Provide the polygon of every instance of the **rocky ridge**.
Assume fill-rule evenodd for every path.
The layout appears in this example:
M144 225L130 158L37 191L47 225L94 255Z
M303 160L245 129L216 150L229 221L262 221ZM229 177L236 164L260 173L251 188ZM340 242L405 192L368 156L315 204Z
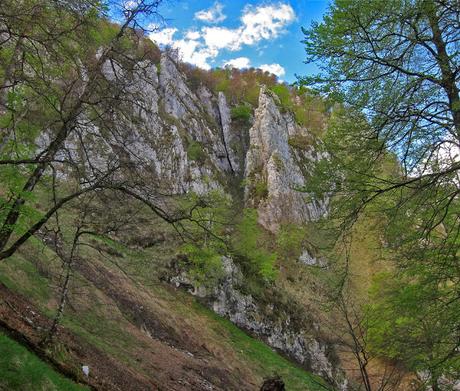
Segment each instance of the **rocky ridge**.
M120 121L119 136L106 136L98 127L84 128L72 139L66 141L66 151L74 151L77 160L80 137L91 138L93 149L85 151L102 171L114 153L131 160L138 176L161 186L157 191L173 195L195 192L201 194L216 188L228 193L243 192L244 206L257 209L259 222L264 228L274 234L286 223L301 224L317 219L326 212L327 203L308 202L299 189L306 185L309 164L320 157L315 150L309 130L297 124L292 113L281 110L274 94L262 86L257 107L253 114L247 143L241 135L242 129L232 122L231 109L223 92L215 93L203 85L194 90L189 86L186 76L172 57L163 52L159 66L147 62L141 63L132 76L130 88L143 102L143 107L134 110L132 122ZM282 352L303 366L334 383L341 389L347 389L331 344L321 338L319 326L307 316L299 316L300 306L287 309L276 307L274 303L259 303L255 297L242 292L243 276L237 265L229 257L222 257L224 275L216 287L207 291L196 287L190 291L199 296L217 313L226 317L237 325L262 339L273 348ZM104 63L104 75L109 81L127 77L122 68L111 62ZM175 285L190 287L191 283L184 272L170 279ZM309 266L312 256L307 261L299 260ZM238 189L228 189L237 183ZM46 145L46 139L37 143Z
M307 139L311 135L307 129L297 124L292 113L281 111L277 103L277 97L265 88L261 88L258 107L254 113L249 131L249 147L246 151L244 160L238 159L237 148L244 148L231 119L229 106L223 93L214 94L202 85L196 93L187 87L185 75L180 72L172 59L164 55L161 62L160 87L164 97L165 111L195 140L204 148L211 165L204 170L186 157L186 147L179 137L173 140L175 158L185 163L179 167L170 166L162 172L165 178L177 178L172 184L171 191L182 189L186 191L207 191L209 184L205 177L218 178L211 186L224 188L226 179L242 176L244 184L244 204L258 210L259 222L266 230L276 233L281 225L287 223L303 224L321 217L326 211L327 201L320 203L307 202L304 195L297 190L305 186L307 179L304 174L308 169L309 164L319 158L314 149L314 144L298 146L290 143L291 138L300 137ZM193 294L201 297L214 312L226 317L240 327L261 338L272 347L282 352L315 373L333 382L341 389L346 389L346 382L337 366L337 359L330 343L321 340L319 327L313 320L306 317L297 322L298 314L280 313L272 306L258 303L255 298L240 291L243 277L237 265L229 257L223 257L224 275L218 286L211 290L197 287L190 289L192 283L185 272L172 277L170 281L178 287L183 286ZM305 250L299 261L312 266L314 258ZM255 186L262 186L264 190L262 196L254 191ZM191 171L191 180L187 181L184 173L187 169ZM203 112L207 114L208 122L199 119ZM308 253L308 262L304 259Z

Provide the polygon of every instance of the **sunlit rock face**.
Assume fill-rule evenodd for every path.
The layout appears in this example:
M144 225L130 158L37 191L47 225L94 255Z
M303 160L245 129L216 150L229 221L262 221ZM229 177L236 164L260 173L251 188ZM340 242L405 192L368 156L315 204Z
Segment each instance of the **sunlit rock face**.
M249 148L246 159L245 175L246 179L245 198L248 206L257 207L259 214L259 223L267 229L273 232L277 231L281 223L295 223L300 224L317 219L326 212L326 203L308 202L304 194L300 190L305 187L306 181L305 173L310 163L318 158L312 145L301 149L293 147L291 140L298 136L307 138L309 133L307 129L297 125L291 113L282 113L275 102L277 98L262 87L260 94L258 107L255 111L254 123L249 132L250 136Z
M126 85L127 101L123 117L113 112L112 117L103 120L112 122L109 131L104 130L104 123L87 122L82 114L80 130L67 140L66 150L74 154L71 158L78 160L79 150L83 148L78 139L91 139L88 159L96 163L102 171L105 162L111 161L115 155L121 160L129 160L139 176L157 185L161 194L183 194L189 192L205 193L211 189L235 187L233 194L244 192L244 205L258 210L260 224L268 230L275 233L283 223L301 224L319 218L325 211L325 203L307 202L305 194L300 191L308 181L309 164L319 158L312 143L300 147L291 141L301 138L307 140L312 136L307 129L298 125L291 113L280 110L276 97L262 86L259 101L249 124L236 123L232 120L231 109L223 92L213 92L203 85L192 89L191 84L174 59L167 53L163 53L159 66L146 61L140 62L129 73L113 60L103 63L103 74L110 83L122 79ZM39 144L46 145L46 140L39 140ZM235 179L241 182L238 186Z
M92 123L90 127L81 126L74 139L69 138L66 147L74 160L79 159L79 137L92 140L86 152L95 167L87 168L102 171L114 156L130 160L133 171L119 174L138 177L144 185L151 183L153 191L163 194L176 195L194 192L203 194L217 188L238 199L238 205L257 209L259 222L266 230L276 233L283 224L304 224L325 214L327 202L319 203L309 202L301 189L307 184L310 164L320 158L316 152L308 129L297 124L292 113L281 111L275 95L261 87L258 105L247 124L232 120L231 109L224 94L214 92L203 85L193 89L180 67L168 54L164 53L158 66L141 62L132 75L126 75L121 67L113 63L104 63L104 74L108 81L130 78L129 90L141 102L130 108L130 118L112 118L114 132L107 133L102 124ZM205 289L193 285L186 273L179 272L169 280L175 285L184 287L207 303L214 311L263 340L273 348L279 350L315 373L329 379L341 379L332 346L320 336L319 328L309 314L301 318L299 307L284 308L280 301L262 302L242 289L245 278L230 257L223 257L224 275L214 288ZM308 266L322 263L305 250L298 261ZM345 389L345 383L336 383L338 388ZM45 146L47 139L40 142Z

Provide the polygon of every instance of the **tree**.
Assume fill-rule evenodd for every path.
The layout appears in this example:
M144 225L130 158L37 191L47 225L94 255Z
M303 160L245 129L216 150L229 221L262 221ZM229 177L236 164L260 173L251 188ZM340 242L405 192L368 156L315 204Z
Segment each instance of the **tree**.
M164 200L160 201L158 184L148 180L148 163L136 154L133 146L137 140L133 130L150 111L148 94L140 86L150 83L149 74L156 71L155 66L148 60L150 54L142 26L158 19L159 0L141 0L134 2L117 1L71 0L63 2L52 2L44 0L25 0L21 1L2 1L0 7L0 55L2 59L0 67L0 121L1 129L0 178L2 185L0 208L0 260L9 257L34 234L63 206L87 193L105 190L124 193L145 203L156 214L171 223L189 217L188 211L167 211L174 208ZM117 20L119 24L110 23L108 16Z
M459 94L460 56L459 1L429 0L352 1L335 0L323 21L304 30L307 60L317 62L321 70L319 75L301 78L300 82L336 98L338 102L332 112L322 146L329 156L317 164L312 173L312 184L307 190L314 195L331 197L330 221L337 230L337 237L343 239L364 216L371 216L382 223L381 246L393 260L391 278L396 281L393 294L381 284L379 292L383 296L377 319L369 323L373 334L386 337L374 339L374 349L384 355L402 360L411 371L428 371L432 388L439 390L441 374L458 377L459 319L458 314L460 277L459 268L459 198L460 105ZM407 313L408 319L398 325L394 320L402 318L407 305L424 310L417 313ZM427 332L418 333L417 325L423 313ZM392 332L382 333L378 323L389 325ZM442 333L436 314L443 313ZM384 349L385 345L392 347L392 353ZM408 356L424 358L413 361ZM406 286L412 293L400 288Z
M435 186L445 179L450 180L459 168L458 162L445 157L460 147L460 106L458 80L460 70L459 39L459 18L460 8L457 2L426 0L402 1L357 1L337 0L322 23L313 24L312 28L304 31L308 62L317 61L322 71L320 75L304 78L299 81L338 93L349 111L363 112L370 126L365 126L355 134L357 147L372 152L372 159L360 171L362 175L373 174L374 187L366 192L363 203L377 194L402 187L409 188ZM378 177L371 169L376 167L389 150L397 153L402 171L398 181Z

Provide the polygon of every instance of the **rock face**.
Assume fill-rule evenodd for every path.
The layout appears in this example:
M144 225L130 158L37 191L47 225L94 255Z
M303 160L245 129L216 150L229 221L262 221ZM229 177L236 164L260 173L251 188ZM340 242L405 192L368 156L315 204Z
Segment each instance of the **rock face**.
M249 143L241 135L242 130L232 123L231 110L223 93L216 94L203 86L192 90L185 76L172 58L166 53L162 55L159 71L154 64L142 63L132 76L131 88L143 102L142 108L133 107L133 117L127 121L120 118L111 118L117 131L107 134L102 123L89 129L82 128L78 134L80 138L91 139L94 149L86 151L100 167L100 172L113 155L132 162L137 174L144 183L152 182L159 193L176 195L191 192L204 193L214 188L228 189L238 181L244 181L244 206L257 208L260 225L275 234L284 223L302 224L316 219L325 213L327 203L308 203L303 193L298 191L308 181L308 164L318 159L309 130L298 125L291 113L281 111L277 103L277 98L268 90L261 88L258 107L255 111L249 131ZM341 379L340 372L337 368L331 346L322 340L313 319L303 318L272 303L263 304L241 290L242 278L241 272L231 259L223 257L225 273L218 286L212 291L204 291L190 285L186 276L175 276L174 283L186 286L193 294L201 296L216 313L226 317L314 372L328 379ZM126 77L120 68L113 64L104 64L104 74L109 81ZM67 140L66 150L75 151L74 158L78 160L79 138ZM301 255L300 262L311 265L319 262L306 251ZM337 387L346 390L346 383L334 380ZM99 167L88 167L88 171L95 170Z
M162 194L181 194L191 191L201 193L230 183L236 178L245 181L245 205L258 209L260 223L267 229L275 233L282 223L302 223L316 219L325 212L325 205L306 201L305 196L297 190L305 185L308 164L317 158L313 145L299 146L291 141L298 139L307 140L310 135L308 130L297 125L291 113L282 113L276 103L276 98L266 88L261 88L258 107L255 111L249 131L249 143L241 134L248 131L235 126L232 121L230 108L223 93L215 94L202 85L193 91L185 75L168 53L163 53L159 66L145 61L139 63L129 74L112 59L103 65L103 72L108 81L128 80L128 84L126 101L143 102L130 108L130 118L116 117L104 118L99 127L92 122L88 125L81 125L74 138L67 139L66 150L71 152L73 160L78 160L81 139L92 139L85 151L97 167L87 167L104 171L104 166L116 154L120 160L130 160L144 180L160 185ZM38 145L47 145L47 140L38 140ZM104 129L104 121L112 123ZM81 123L89 122L82 118Z
M216 313L227 318L234 324L263 340L271 347L281 352L311 371L327 380L339 390L347 390L347 382L341 370L336 366L337 360L332 345L321 339L319 326L307 314L303 315L302 309L294 305L287 309L277 302L276 295L272 296L272 303L258 303L253 296L243 293L241 289L244 283L244 278L238 266L229 257L222 257L224 275L220 280L218 285L212 289L194 286L185 273L172 277L171 282L177 287L182 287L188 290L191 294L200 297Z
M229 258L224 257L223 262L225 273L225 277L215 291L212 307L215 312L226 317L239 326L267 340L269 345L284 352L293 357L299 362L306 365L319 374L328 378L332 378L332 366L326 356L325 348L315 341L290 328L291 319L288 317L284 319L277 319L276 313L272 320L263 319L265 310L261 309L252 296L243 294L238 289L243 280L240 270ZM266 312L273 312L273 308L268 308Z
M291 113L282 113L274 101L278 98L262 87L259 99L259 106L255 112L254 124L250 130L250 146L247 153L245 173L248 183L245 190L246 203L250 206L257 207L259 214L259 223L267 229L273 232L277 231L281 223L294 223L301 224L318 218L325 213L325 204L308 203L303 194L297 191L306 185L306 179L303 173L307 169L306 165L317 158L312 145L305 145L296 149L292 140L301 139L307 144L309 134L308 130L297 125Z
M122 80L126 83L124 100L135 104L126 103L123 116L113 112L102 119L98 127L97 121L87 122L83 114L78 129L67 141L63 153L70 154L73 160L78 161L80 151L85 150L87 160L100 167L88 167L88 170L104 171L115 155L121 161L129 160L136 172L146 182L150 181L160 194L181 194L191 191L203 193L217 187L221 187L225 177L233 175L233 166L238 167L226 146L230 131L230 111L224 97L217 97L204 87L193 92L187 83L187 78L168 54L163 53L158 69L155 64L145 61L141 62L128 73L113 60L108 60L103 65L102 71L107 80L114 83L118 80ZM50 142L44 134L37 142L38 148L43 148ZM85 139L85 148L80 142Z

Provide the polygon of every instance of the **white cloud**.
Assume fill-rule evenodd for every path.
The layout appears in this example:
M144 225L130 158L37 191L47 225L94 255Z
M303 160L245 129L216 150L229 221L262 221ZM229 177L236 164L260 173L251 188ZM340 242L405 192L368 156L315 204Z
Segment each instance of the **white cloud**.
M251 67L251 62L249 58L245 57L238 57L224 62L224 67L228 67L242 69ZM278 77L281 77L285 75L285 70L280 64L275 63L271 64L264 64L256 67L266 72L272 73Z
M139 6L139 1L133 0L127 0L122 3L123 8L127 10L133 10L137 7Z
M239 50L244 45L253 45L263 40L273 39L279 36L287 25L293 22L295 18L295 13L291 6L287 4L280 4L276 5L266 5L257 7L245 6L241 19L242 23L240 27L233 29L222 27L206 27L202 29L203 37L207 45L219 49L227 49L233 51Z
M237 57L239 58L232 59L224 63L224 67L237 68L241 69L242 68L249 68L250 66L250 59L246 57Z
M186 38L190 40L196 40L200 38L201 36L200 32L196 31L188 31L186 34Z
M264 64L258 67L259 68L264 71L271 73L279 77L283 77L285 74L285 69L279 64L275 63L273 64Z
M245 7L241 20L243 24L241 31L240 41L242 44L251 45L263 39L273 39L280 35L283 31L285 26L293 22L295 18L295 13L291 6L287 4L278 4L276 5L268 5L256 7L249 6Z
M236 30L220 27L206 27L202 29L203 35L202 34L206 46L213 48L220 49L228 49L234 51L240 49L240 44L238 41L240 35L238 30Z
M224 6L220 3L216 1L213 5L213 6L206 10L202 10L195 13L195 19L210 23L219 23L225 20L226 16L223 12L223 10Z
M174 35L178 30L177 28L166 28L161 30L155 31L149 34L149 38L153 41L160 45L171 45L174 41L173 37Z
M245 6L240 19L241 23L237 28L230 28L218 26L208 27L202 27L200 31L193 30L185 32L182 39L174 40L174 35L178 30L174 28L168 28L150 34L151 39L162 45L169 45L179 50L182 60L206 69L210 69L210 64L219 54L221 50L238 51L245 45L250 46L258 44L261 40L272 40L285 32L285 27L295 20L295 12L289 4L279 3L256 6ZM194 17L200 20L212 23L222 21L225 16L222 12L223 6L217 1L211 8L197 12ZM284 75L284 69L277 64L265 64L266 69L279 76Z

